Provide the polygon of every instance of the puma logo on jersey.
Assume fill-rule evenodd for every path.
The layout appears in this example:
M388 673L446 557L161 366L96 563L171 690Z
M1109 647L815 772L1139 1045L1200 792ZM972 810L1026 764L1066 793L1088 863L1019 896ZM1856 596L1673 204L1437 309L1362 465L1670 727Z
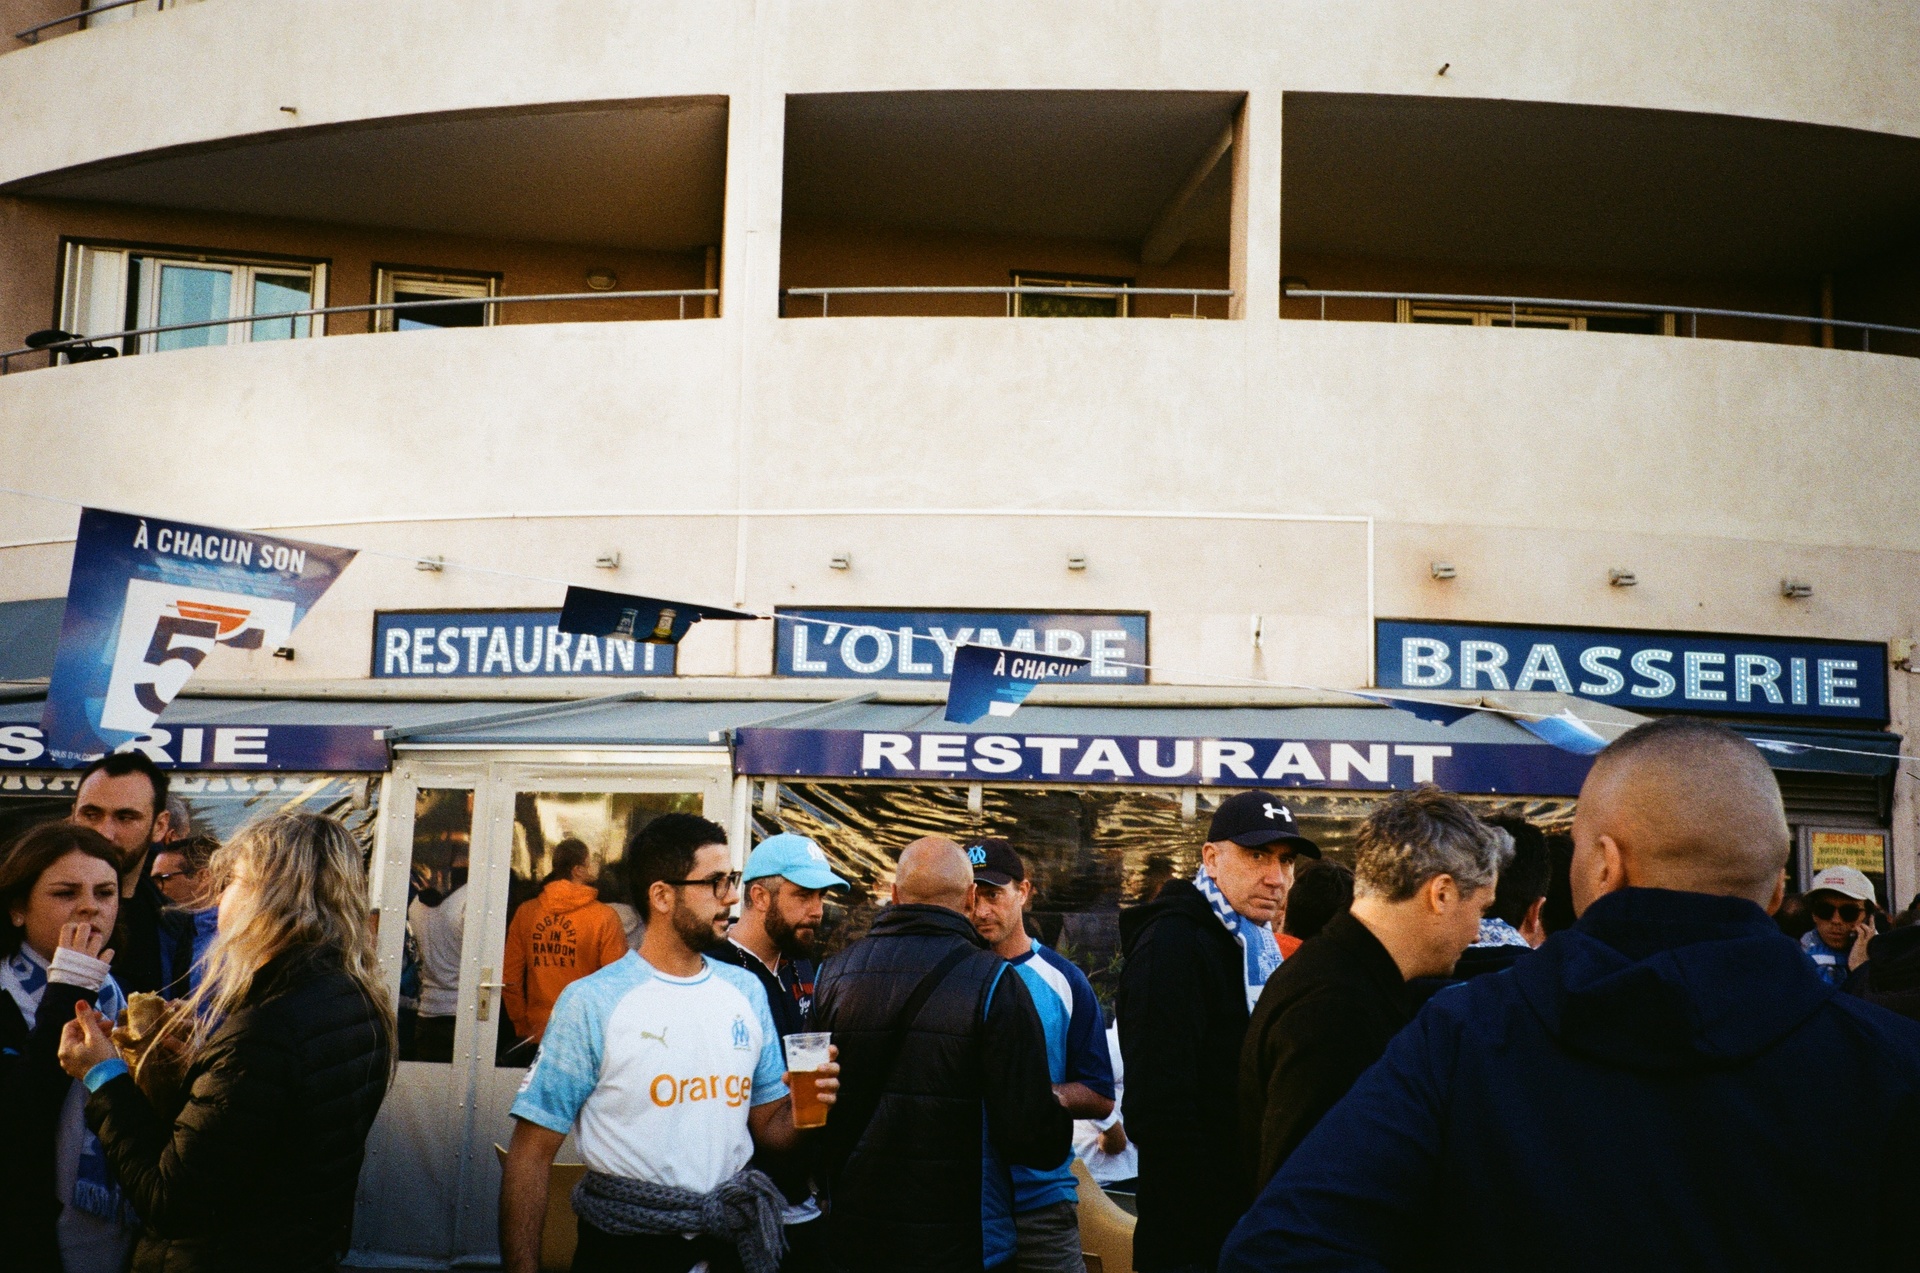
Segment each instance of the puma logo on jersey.
M668 1047L666 1034L669 1027L663 1027L659 1033L655 1033L642 1030L638 1032L638 1037L643 1040L651 1039L657 1042L663 1047Z

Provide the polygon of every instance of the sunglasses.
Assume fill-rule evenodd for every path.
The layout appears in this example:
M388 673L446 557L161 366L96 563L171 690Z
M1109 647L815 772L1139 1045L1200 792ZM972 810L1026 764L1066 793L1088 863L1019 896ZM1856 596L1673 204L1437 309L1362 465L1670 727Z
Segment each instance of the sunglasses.
M1825 901L1820 901L1811 904L1809 909L1814 918L1821 921L1830 921L1837 917L1844 923L1857 923L1864 914L1864 907L1858 903L1836 903Z
M729 873L717 874L710 877L688 880L668 880L663 882L675 887L691 887L702 886L710 888L715 899L720 899L739 887L743 873L736 871Z
M190 879L196 877L199 872L191 870L172 872L155 872L150 876L156 885L163 885L174 878L185 878Z

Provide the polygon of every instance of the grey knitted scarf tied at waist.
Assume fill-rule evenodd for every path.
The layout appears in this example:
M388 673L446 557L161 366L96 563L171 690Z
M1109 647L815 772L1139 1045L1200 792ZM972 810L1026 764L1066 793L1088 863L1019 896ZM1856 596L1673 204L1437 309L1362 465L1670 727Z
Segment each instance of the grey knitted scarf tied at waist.
M706 1193L590 1171L575 1185L571 1201L577 1214L595 1228L618 1237L646 1234L702 1234L722 1239L734 1245L746 1273L776 1273L785 1248L782 1220L786 1199L766 1174L750 1166Z

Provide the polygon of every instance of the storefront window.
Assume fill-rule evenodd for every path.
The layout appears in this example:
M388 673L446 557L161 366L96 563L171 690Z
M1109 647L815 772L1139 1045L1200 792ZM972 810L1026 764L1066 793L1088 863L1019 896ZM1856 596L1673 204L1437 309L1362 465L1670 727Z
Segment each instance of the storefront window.
M170 774L170 792L186 802L193 833L211 834L223 842L248 822L288 808L323 814L342 820L370 856L380 789L380 776L298 773L195 773ZM69 816L77 787L78 771L0 771L0 845L8 842L36 824Z
M704 805L700 792L624 792L516 791L508 902L502 928L510 931L513 913L541 892L552 870L554 849L567 838L584 843L599 900L612 906L625 926L629 947L637 946L641 935L641 913L634 905L624 866L626 846L655 817L672 812L701 815ZM523 1067L531 1063L536 1041L518 1039L506 1012L501 1011L496 1032L495 1060L497 1065Z
M971 813L966 786L814 782L780 785L777 814L770 816L756 803L756 839L781 831L806 835L817 841L853 887L845 900L830 903L824 931L830 949L839 949L863 933L888 897L895 862L903 845L923 835L939 835L962 841L995 834L1011 841L1026 859L1035 889L1031 915L1042 939L1080 964L1109 1008L1119 969L1118 910L1150 900L1167 880L1193 876L1211 813L1231 791L1199 791L1191 820L1184 817L1180 790L984 788L979 814ZM1303 831L1333 859L1351 864L1355 831L1381 798L1381 793L1297 791L1285 793ZM1467 798L1487 813L1515 813L1547 829L1563 829L1571 820L1573 801Z
M407 934L404 948L398 1014L401 1061L452 1062L469 895L474 791L460 788L423 788L416 792L406 914Z

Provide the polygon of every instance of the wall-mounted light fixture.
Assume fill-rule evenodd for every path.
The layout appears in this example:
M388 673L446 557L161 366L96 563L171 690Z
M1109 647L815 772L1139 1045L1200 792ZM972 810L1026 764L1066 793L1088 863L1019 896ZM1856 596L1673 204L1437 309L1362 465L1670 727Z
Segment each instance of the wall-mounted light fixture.
M618 278L614 271L608 268L600 267L588 271L586 275L586 283L589 289L595 291L611 291L618 285Z
M1636 574L1630 570L1615 568L1608 571L1608 581L1610 586L1618 588L1627 588L1636 586L1638 582Z
M848 571L851 566L851 552L843 551L833 554L829 559L829 567L836 571Z
M616 550L599 555L595 560L594 564L596 568L606 570L617 570L621 563L621 554Z
M1810 582L1791 578L1785 578L1781 580L1780 589L1782 597L1790 599L1804 599L1812 596L1814 591L1813 586Z
M1078 572L1086 570L1088 564L1086 556L1082 554L1073 554L1068 556L1066 564L1068 570Z
M434 556L417 559L415 563L415 569L420 571L439 572L444 570L445 560L443 556Z
M295 660L296 653L295 648L290 646L283 646L275 649L272 654L273 658L286 660L290 662Z
M1450 562L1436 560L1430 563L1430 576L1436 580L1453 580L1457 574L1456 566Z

